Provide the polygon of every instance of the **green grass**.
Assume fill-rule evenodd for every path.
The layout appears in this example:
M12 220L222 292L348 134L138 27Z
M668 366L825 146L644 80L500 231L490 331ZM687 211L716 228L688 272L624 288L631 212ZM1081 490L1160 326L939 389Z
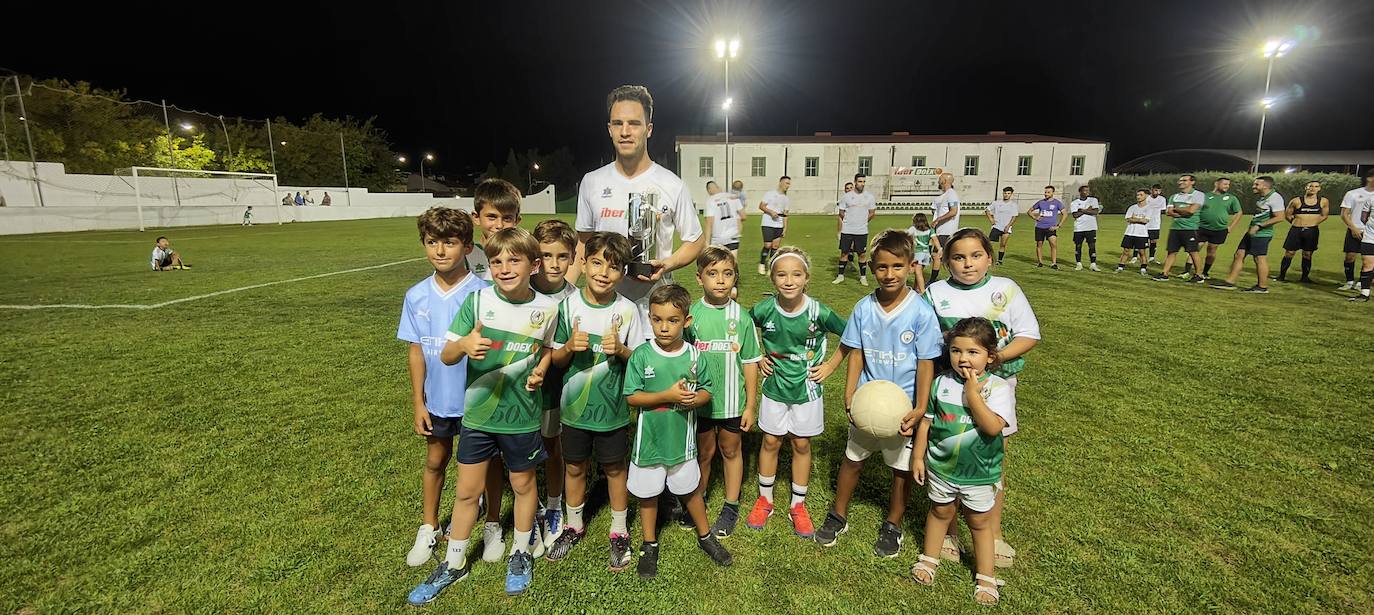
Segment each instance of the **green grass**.
M403 610L405 593L430 571L407 568L402 560L418 524L422 442L411 434L404 345L394 337L402 293L429 270L420 262L228 294L151 310L0 310L0 461L7 474L0 504L0 612L366 612ZM1042 325L1044 342L1030 354L1019 392L1021 429L1012 452L1006 534L1019 553L1000 608L1018 612L1374 612L1370 404L1370 305L1350 305L1332 288L1341 281L1340 229L1328 222L1311 287L1278 283L1267 297L1146 281L1135 275L1034 269L1029 229L1016 234L1007 265L995 270L1025 287ZM534 590L517 600L503 595L504 566L483 564L430 607L435 612L975 612L969 565L946 565L935 588L921 588L908 579L925 522L921 496L906 517L907 542L899 559L875 560L870 548L886 504L887 475L879 463L868 464L842 544L828 550L796 540L780 515L761 533L743 529L727 541L736 566L717 570L697 551L689 531L664 529L661 575L652 582L605 571L605 509L591 521L591 538L561 564L537 563ZM420 257L413 221L392 220L167 230L195 270L152 274L145 266L155 233L103 232L0 238L0 303L152 303L247 285ZM864 291L853 282L833 287L833 220L798 216L787 239L809 249L816 261L813 295L846 314ZM809 507L818 523L829 504L845 438L837 373L829 383L827 432L818 439ZM759 241L752 223L744 244L743 304L751 304L769 289L753 269ZM1102 261L1114 264L1121 227L1114 215L1104 222ZM755 476L758 435L749 436L746 476ZM789 456L784 453L777 497L785 497ZM721 500L718 470L708 499L714 511ZM908 224L893 216L876 220L873 229ZM1228 266L1234 239L1221 252L1218 272ZM757 497L750 479L743 499Z

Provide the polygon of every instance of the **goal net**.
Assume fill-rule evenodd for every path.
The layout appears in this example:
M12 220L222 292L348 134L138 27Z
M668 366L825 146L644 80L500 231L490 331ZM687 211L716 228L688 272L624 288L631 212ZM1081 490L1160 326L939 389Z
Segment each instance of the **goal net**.
M152 207L231 207L237 212L251 207L264 212L280 205L276 174L139 167L132 167L122 171L119 175L126 176L133 189L135 200L139 210L140 230L144 227L144 209Z

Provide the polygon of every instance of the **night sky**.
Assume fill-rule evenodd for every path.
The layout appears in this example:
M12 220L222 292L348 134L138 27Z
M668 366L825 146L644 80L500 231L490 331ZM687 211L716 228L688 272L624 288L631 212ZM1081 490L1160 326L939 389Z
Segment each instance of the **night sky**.
M1153 151L1185 147L1253 148L1266 64L1257 49L1276 33L1302 36L1298 49L1275 64L1272 93L1282 101L1267 117L1266 149L1368 149L1374 144L1374 2L1122 2L1016 3L968 2L655 2L370 3L366 9L343 8L345 3L147 3L88 10L53 1L10 7L0 66L42 78L57 77L128 90L130 96L243 117L376 116L400 152L434 151L442 172L503 162L507 149L572 147L579 167L589 170L612 156L605 134L604 94L620 83L645 83L657 99L652 155L666 162L676 134L708 134L722 131L723 68L711 47L716 36L740 34L743 56L731 65L732 133L749 135L838 134L1014 132L1110 140L1110 166Z

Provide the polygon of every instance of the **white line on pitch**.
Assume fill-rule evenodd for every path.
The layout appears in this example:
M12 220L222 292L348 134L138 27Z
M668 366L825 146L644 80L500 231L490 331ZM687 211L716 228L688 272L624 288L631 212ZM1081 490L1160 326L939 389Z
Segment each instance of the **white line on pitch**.
M271 286L377 269L424 260L424 256L376 265L350 269L257 284L176 299L154 304L110 304L102 305L78 304L4 305L0 305L0 309L30 310L49 309L155 309L175 304Z

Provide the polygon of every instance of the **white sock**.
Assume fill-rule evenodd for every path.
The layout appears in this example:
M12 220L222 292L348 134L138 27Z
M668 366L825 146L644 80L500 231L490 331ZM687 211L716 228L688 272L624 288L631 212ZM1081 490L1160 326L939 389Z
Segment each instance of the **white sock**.
M562 505L562 496L550 496L546 498L546 510L561 511Z
M533 530L521 531L515 529L511 554L520 553L528 553L531 537Z
M774 499L773 488L775 480L775 476L769 476L759 475L759 483L760 495L765 498L770 505L774 503Z
M567 511L566 524L577 532L584 532L584 522L583 517L585 504L574 507L569 504Z
M807 485L799 485L794 483L792 486L792 495L789 507L794 507L799 503L804 502L807 493L808 487Z
M609 534L614 535L619 534L628 536L627 520L628 510L615 511L613 510L611 514L612 521Z
M445 560L451 569L461 569L465 564L466 552L469 540L450 540L448 543Z

